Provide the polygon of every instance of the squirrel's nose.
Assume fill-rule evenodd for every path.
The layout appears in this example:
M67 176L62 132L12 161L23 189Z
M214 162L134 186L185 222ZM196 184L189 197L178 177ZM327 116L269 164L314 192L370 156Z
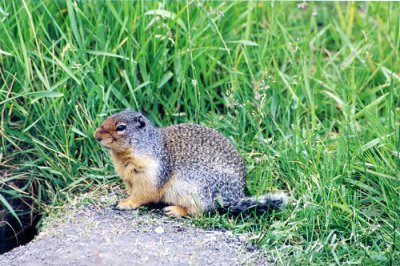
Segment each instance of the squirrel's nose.
M97 141L101 141L102 139L101 134L105 132L104 131L102 128L98 128L98 130L97 128L94 134L94 136Z

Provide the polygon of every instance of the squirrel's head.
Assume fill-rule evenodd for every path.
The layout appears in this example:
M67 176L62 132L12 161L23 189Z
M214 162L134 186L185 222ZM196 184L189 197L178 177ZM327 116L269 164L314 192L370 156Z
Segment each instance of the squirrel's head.
M155 127L151 123L150 121L139 112L135 112L128 109L122 112L112 115L105 120L100 127L96 129L94 136L100 143L103 146L117 152L121 152L133 148L137 153L146 148L151 140L151 136L154 132Z

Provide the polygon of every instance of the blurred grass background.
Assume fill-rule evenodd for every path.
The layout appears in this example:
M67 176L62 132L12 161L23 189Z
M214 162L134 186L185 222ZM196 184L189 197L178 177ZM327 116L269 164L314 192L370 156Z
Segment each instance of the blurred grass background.
M20 218L20 222L33 221L37 211L44 213L66 202L74 195L120 183L107 156L92 137L93 131L108 115L128 107L146 112L152 121L161 126L185 122L195 122L214 128L230 138L243 155L248 168L248 192L257 194L276 189L288 190L299 202L279 215L233 219L223 216L206 217L194 220L198 225L230 228L237 232L250 232L277 264L346 264L393 265L400 262L400 236L398 227L400 211L400 29L400 5L396 3L337 3L266 2L188 1L23 1L0 1L0 215Z

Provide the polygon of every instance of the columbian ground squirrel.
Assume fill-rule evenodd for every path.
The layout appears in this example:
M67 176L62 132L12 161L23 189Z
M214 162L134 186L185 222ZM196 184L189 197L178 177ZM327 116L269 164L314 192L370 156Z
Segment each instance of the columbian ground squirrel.
M287 197L285 193L281 192L269 194L257 197L245 197L245 176L246 172L243 160L233 145L223 136L214 130L200 125L192 124L181 124L157 129L142 113L127 110L108 117L95 132L95 138L105 147L109 149L116 171L125 183L130 196L126 199L120 201L117 206L120 209L135 209L145 204L162 202L170 206L163 209L167 215L174 216L198 215L205 212L211 212L221 208L233 214L237 214L252 208L258 212L263 212L272 209L280 209L287 203Z

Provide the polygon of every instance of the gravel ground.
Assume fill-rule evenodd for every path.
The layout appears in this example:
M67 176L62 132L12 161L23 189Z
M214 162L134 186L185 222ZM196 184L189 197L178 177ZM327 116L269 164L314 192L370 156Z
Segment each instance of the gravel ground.
M16 248L11 251L0 256L0 265L144 265L240 265L244 264L257 265L264 265L268 264L267 258L263 256L262 252L247 242L245 235L238 235L228 231L206 230L195 227L189 220L168 218L164 216L158 211L120 211L107 207L92 206L80 207L74 206L65 210L61 216L46 225L44 230L29 244Z

